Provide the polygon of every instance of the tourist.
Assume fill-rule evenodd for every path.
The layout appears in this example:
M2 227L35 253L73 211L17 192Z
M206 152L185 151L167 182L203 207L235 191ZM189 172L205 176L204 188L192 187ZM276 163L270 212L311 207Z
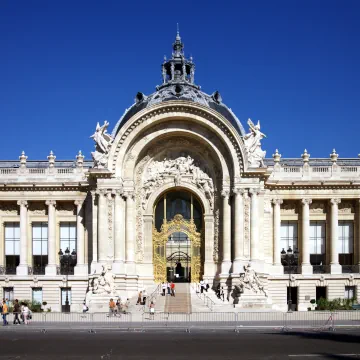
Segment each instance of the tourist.
M128 297L127 300L124 306L124 310L123 312L124 314L128 313L128 312L130 305L130 300Z
M113 302L113 298L111 298L109 304L109 312L111 315L115 315L115 311L116 305L114 301Z
M202 294L205 288L205 283L203 279L201 280L200 281L200 286L201 292Z
M118 298L116 303L117 311L119 314L121 313L122 309L121 298Z
M83 303L83 313L85 313L89 310L88 305L87 307L85 300Z
M152 319L154 318L155 306L154 302L152 300L149 306L149 311Z
M221 298L223 302L224 300L224 298L225 294L223 286L221 286L220 293L220 300Z
M209 288L209 286L210 288L207 278L205 281L205 289L207 293Z
M138 299L136 305L140 305L139 304L141 305L142 299L142 292L141 290L138 294Z
M170 284L169 282L166 283L167 289L167 295L171 295L171 291Z
M30 314L30 309L28 307L27 303L24 303L23 308L23 316L25 325L28 325L29 324Z
M165 282L163 282L162 285L162 296L165 296L166 292L167 286Z
M220 287L220 282L217 286L216 291L216 295L220 300L220 292L221 288Z
M174 282L171 282L170 286L171 290L171 296L174 296L175 298L175 286Z
M19 317L20 309L21 311L20 306L20 305L18 301L18 299L15 299L14 307L13 311L14 315L14 319L13 323L14 325L16 324L20 325L21 324L18 315Z
M142 293L142 304L145 305L146 305L147 293L145 288Z
M6 301L4 301L2 305L2 310L3 326L9 325L8 324L7 318L8 312L8 304L7 306Z

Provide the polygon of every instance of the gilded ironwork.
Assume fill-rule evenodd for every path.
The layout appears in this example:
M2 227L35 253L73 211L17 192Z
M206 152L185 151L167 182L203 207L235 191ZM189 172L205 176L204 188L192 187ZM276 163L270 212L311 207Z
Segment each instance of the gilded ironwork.
M170 235L176 232L181 232L187 235L191 243L191 282L199 282L201 274L201 254L200 250L201 244L201 233L197 232L196 226L193 220L185 220L182 215L178 214L170 221L164 220L159 233L155 227L153 227L153 254L154 272L155 282L166 282L167 275L166 260L166 243Z

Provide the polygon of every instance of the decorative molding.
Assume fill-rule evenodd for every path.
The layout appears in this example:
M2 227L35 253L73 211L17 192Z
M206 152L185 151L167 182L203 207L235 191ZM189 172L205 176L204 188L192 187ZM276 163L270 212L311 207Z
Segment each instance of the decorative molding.
M255 195L259 195L261 191L259 188L250 188L249 191L249 195L251 196Z
M330 199L330 204L333 205L337 206L341 203L341 199L339 198L332 198L334 199Z
M32 200L29 204L28 210L31 214L36 215L46 215L46 205L44 201L38 201L32 202Z
M283 205L283 199L275 198L277 199L272 199L271 202L274 206L278 205L279 207L282 203Z
M307 198L303 198L301 201L301 202L303 206L308 205L309 207L312 202L312 199Z
M57 205L56 200L46 200L45 203L47 206L54 206L55 207Z
M249 258L250 254L249 249L250 251L250 199L248 195L249 194L245 194L244 199L244 255Z
M18 213L18 206L15 202L13 203L7 202L3 202L1 203L0 204L0 213L4 214L8 214L17 215Z
M355 211L354 204L350 201L343 201L345 202L341 202L338 206L338 212L342 214L350 214L355 213Z
M322 214L326 213L326 209L327 207L325 203L323 202L317 201L315 201L310 204L310 213L317 214Z
M19 207L23 206L28 207L28 201L26 200L19 200L17 201L17 205L21 206Z

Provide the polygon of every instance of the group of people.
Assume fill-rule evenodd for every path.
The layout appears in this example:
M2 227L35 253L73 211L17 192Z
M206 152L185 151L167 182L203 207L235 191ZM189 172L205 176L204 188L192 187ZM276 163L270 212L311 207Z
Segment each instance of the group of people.
M147 293L145 288L144 290L143 290L138 293L138 297L136 305L146 305Z
M172 280L169 284L169 282L163 282L161 286L162 292L162 296L165 296L167 292L167 295L170 295L175 297L175 284Z
M109 302L109 313L114 316L119 315L122 313L124 314L128 313L128 310L130 306L130 300L128 297L125 303L124 304L119 297L116 301L116 303L112 297Z
M16 325L20 325L21 323L19 318L19 314L22 321L22 323L26 325L29 324L29 320L31 319L31 311L28 306L28 304L23 302L20 304L17 298L14 302L13 305L13 311L14 317L13 324ZM8 299L2 299L4 300L0 303L0 307L3 321L3 326L5 326L9 325L8 320L7 322L7 317L9 313L10 303Z
M207 280L205 281L202 279L199 284L200 284L200 290L202 294L205 290L207 293L209 288L210 288L209 284Z

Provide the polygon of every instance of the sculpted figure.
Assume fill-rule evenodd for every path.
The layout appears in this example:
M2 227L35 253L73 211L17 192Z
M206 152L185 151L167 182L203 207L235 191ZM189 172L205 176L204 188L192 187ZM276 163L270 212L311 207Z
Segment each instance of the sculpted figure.
M97 124L95 132L91 137L95 142L95 152L91 152L94 162L94 167L98 168L102 168L106 167L108 154L113 140L107 132L107 128L109 124L105 119L104 125L100 126L98 122Z
M93 294L114 294L115 292L115 275L110 271L112 266L108 265L102 265L102 270L100 276L96 279L94 279Z
M260 131L260 121L258 121L256 125L248 118L249 131L251 131L243 137L246 148L248 152L248 157L249 163L251 167L264 167L264 163L263 160L267 152L261 149L261 140L267 136Z
M236 290L240 293L244 292L244 288L250 290L255 293L263 292L266 297L268 295L267 294L264 289L264 287L261 282L255 271L252 268L250 263L246 266L244 266L245 273L241 275L240 280L240 284L236 286L235 285Z

